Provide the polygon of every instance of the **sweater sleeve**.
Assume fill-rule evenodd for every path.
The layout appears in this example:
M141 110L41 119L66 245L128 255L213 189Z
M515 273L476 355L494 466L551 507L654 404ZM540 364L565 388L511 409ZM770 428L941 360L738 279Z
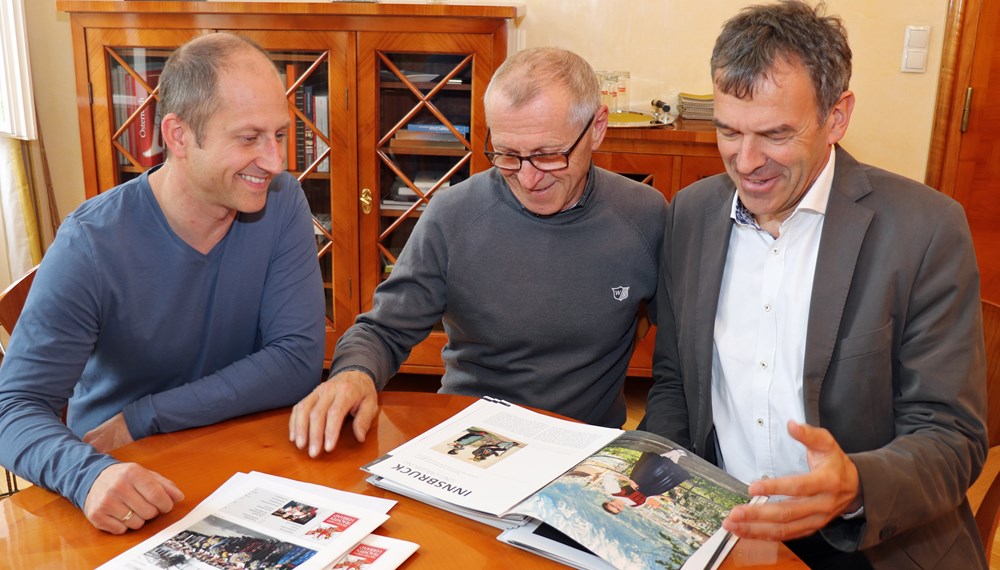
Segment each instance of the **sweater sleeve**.
M99 474L117 461L84 443L59 418L82 373L97 337L100 293L99 280L94 272L89 244L72 215L64 222L37 273L0 369L0 463L29 481L67 497L81 509L91 486Z
M435 324L439 323L446 309L447 289L446 279L448 260L446 238L442 230L440 199L431 201L427 209L419 219L389 278L377 288L371 310L359 316L354 324L338 342L334 361L331 366L331 374L353 368L372 372L377 389L382 389L408 356L412 348L428 336Z
M324 300L311 218L302 190L296 181L288 184L279 192L288 194L284 202L275 203L274 196L268 198L268 213L280 213L276 244L270 252L259 315L258 350L206 376L165 391L146 396L125 407L124 412L129 431L135 439L158 433L163 433L216 423L236 416L292 405L310 392L321 378L325 340ZM234 310L253 310L253 307L233 307Z

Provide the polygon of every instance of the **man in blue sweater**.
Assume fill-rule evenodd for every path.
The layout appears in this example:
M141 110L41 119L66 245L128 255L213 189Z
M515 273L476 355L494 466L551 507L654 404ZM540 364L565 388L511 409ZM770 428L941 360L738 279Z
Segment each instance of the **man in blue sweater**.
M640 305L653 302L666 203L661 194L650 187L593 166L592 155L604 139L609 110L601 104L596 74L585 60L566 50L539 48L516 53L497 70L484 98L493 151L485 153L495 167L435 195L416 225L389 278L376 291L371 312L362 315L338 342L331 377L292 410L290 439L314 456L334 448L344 417L352 413L354 436L363 439L377 409L377 392L394 375L412 347L427 336L435 324L442 321L449 340L442 354L445 366L441 392L494 397L546 409L590 423L620 427L626 418L622 388L632 352Z
M309 210L298 182L284 170L288 114L283 85L273 64L258 47L231 34L209 34L184 45L169 59L160 79L161 133L169 153L165 164L84 203L65 220L39 269L0 371L0 463L35 483L64 495L81 509L95 527L116 534L141 527L145 521L169 510L184 496L171 481L136 464L120 463L105 452L148 435L205 425L252 412L289 405L306 395L320 378L324 346L324 303ZM59 421L65 407L67 423Z

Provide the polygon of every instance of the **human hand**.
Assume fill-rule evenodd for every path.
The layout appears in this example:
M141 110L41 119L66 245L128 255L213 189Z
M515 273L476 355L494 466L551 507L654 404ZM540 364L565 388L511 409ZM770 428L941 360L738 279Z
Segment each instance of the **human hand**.
M136 530L142 527L146 522L160 514L169 512L184 496L174 483L159 474L134 463L119 463L107 467L95 480L85 500L84 515L97 529L114 534L124 534L128 529Z
M86 443L92 445L98 452L107 453L113 450L133 442L134 441L128 429L123 413L119 413L95 428L86 433L82 439Z
M353 432L358 442L363 442L366 434L378 410L377 392L371 378L362 371L350 370L341 373L322 383L307 396L293 407L289 421L289 437L299 450L308 448L308 452L311 457L317 457L322 449L329 453L335 448L344 419L349 412L353 417Z
M857 468L840 447L828 430L790 421L787 428L792 437L806 446L809 472L804 474L756 481L749 486L751 496L785 495L787 500L735 507L723 522L723 527L739 537L783 541L810 535L822 528L832 519L845 513L855 511L863 504Z

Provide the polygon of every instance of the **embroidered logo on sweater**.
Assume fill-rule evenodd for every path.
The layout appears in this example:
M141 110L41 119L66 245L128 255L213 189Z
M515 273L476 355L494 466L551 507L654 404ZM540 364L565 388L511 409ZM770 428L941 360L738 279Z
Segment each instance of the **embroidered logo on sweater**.
M629 294L629 286L619 286L617 287L613 287L612 290L614 299L618 301L623 301L627 299Z

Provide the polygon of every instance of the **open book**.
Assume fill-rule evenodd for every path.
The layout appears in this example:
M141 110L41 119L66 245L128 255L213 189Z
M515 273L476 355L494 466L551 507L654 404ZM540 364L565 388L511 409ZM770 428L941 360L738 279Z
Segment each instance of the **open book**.
M667 570L715 567L736 541L720 527L731 508L750 501L745 484L660 436L644 432L616 430L557 419L500 401L483 398L444 422L366 466L370 483L503 529L499 539L578 568L617 569L646 568Z
M179 521L106 563L99 569L234 568L321 570L336 568L392 569L396 567L417 548L416 544L368 534L388 519L387 512L396 502L346 492L260 473L249 473L237 473Z

